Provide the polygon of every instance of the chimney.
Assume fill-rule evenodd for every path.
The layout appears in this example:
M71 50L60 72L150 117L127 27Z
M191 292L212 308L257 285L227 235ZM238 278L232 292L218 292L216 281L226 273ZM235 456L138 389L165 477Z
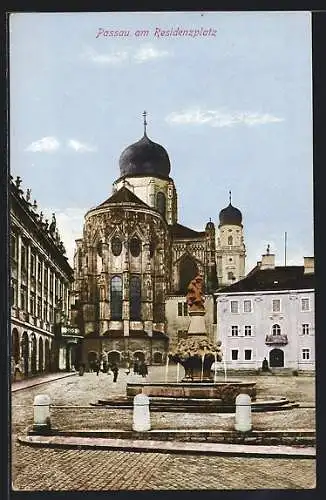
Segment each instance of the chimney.
M313 274L314 272L314 257L304 257L304 274Z
M262 257L260 269L263 270L270 269L274 269L275 267L275 254L270 254L270 247L268 244L266 254L263 254Z

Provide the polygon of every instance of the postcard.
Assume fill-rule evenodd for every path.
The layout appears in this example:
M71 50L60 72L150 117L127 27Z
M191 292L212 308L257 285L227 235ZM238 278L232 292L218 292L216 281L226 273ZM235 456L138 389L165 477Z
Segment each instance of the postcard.
M313 231L312 43L311 12L302 11L190 12L14 12L9 17L10 153L11 447L12 490L16 492L52 491L269 490L312 489L316 487L315 362L315 293Z

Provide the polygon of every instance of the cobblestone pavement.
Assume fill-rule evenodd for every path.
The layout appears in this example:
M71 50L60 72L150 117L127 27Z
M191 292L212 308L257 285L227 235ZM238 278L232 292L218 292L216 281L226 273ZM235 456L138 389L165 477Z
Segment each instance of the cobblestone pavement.
M13 488L23 490L167 490L244 489L299 489L314 488L315 482L314 460L302 459L298 460L263 458L209 457L201 456L111 451L41 449L17 445L17 455Z
M58 409L53 410L53 425L63 428L131 428L131 412L120 410L87 409L79 410L71 406L88 404L112 395L125 395L126 374L120 369L118 384L113 384L111 375L87 373L82 377L70 377L17 392L12 395L12 474L13 490L166 490L247 489L260 489L315 488L315 460L297 459L218 457L115 451L44 449L20 445L16 440L17 434L25 433L27 426L32 425L33 413L32 405L35 394L48 393L54 405L70 405L70 410ZM314 377L257 377L259 397L274 395L286 396L304 404L314 404ZM176 428L179 422L180 427L225 428L232 426L232 415L199 414L152 413L153 428ZM314 428L314 409L299 409L290 411L253 414L253 428L285 429ZM160 367L150 369L150 381L162 380L165 371ZM175 367L170 368L169 381L175 381Z

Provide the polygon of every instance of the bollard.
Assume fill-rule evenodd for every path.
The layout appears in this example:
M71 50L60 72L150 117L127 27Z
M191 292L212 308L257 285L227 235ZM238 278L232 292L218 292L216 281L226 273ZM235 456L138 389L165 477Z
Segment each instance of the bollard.
M138 432L149 431L151 428L150 417L149 402L149 398L147 395L140 393L134 397L133 406L133 427L132 425L133 430Z
M247 394L240 394L236 397L235 404L236 402L235 421L235 430L239 431L244 432L250 431L252 429L251 406L251 397Z
M51 428L50 413L50 408L51 400L49 396L40 394L35 396L33 405L34 409L34 420L33 429L38 431L45 432Z

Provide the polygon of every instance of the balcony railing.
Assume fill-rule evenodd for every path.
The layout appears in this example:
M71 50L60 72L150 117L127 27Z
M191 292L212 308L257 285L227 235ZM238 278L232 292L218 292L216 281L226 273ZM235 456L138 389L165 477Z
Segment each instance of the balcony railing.
M283 334L284 335L279 335L267 334L265 340L265 344L270 345L284 345L288 344L288 340L287 335Z

